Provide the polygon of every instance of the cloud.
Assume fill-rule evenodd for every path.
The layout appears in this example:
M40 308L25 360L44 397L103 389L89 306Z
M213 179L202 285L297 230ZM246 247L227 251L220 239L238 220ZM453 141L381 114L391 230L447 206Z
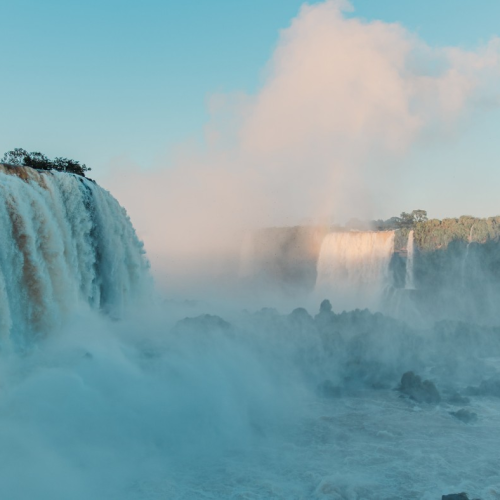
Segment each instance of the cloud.
M248 228L265 225L296 224L308 217L327 221L354 216L377 216L373 211L396 187L393 175L401 176L397 166L412 146L426 134L438 137L473 108L498 103L500 74L500 41L496 38L473 52L454 47L433 48L400 25L377 21L367 22L345 14L351 7L348 2L327 1L319 4L304 5L289 27L281 32L277 46L267 67L263 87L254 95L236 94L212 96L209 103L211 118L205 128L205 147L183 148L172 165L164 165L147 172L130 169L112 175L107 184L129 211L151 254L167 261L175 255L189 262L201 255L228 255L239 246L241 234Z

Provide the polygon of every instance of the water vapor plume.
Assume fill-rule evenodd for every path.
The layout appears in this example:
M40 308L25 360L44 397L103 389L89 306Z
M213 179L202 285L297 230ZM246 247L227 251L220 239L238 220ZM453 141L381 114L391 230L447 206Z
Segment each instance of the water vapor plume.
M211 270L237 270L236 260L244 233L256 227L300 224L307 218L324 224L353 217L378 217L393 209L397 215L401 208L394 200L405 190L404 156L424 137L432 135L434 142L471 110L498 101L498 84L500 77L500 41L496 38L473 52L455 47L433 48L400 25L378 21L368 22L345 14L352 6L347 2L327 1L313 5L305 4L287 29L282 31L273 54L266 68L263 84L255 95L240 93L212 96L209 101L210 118L205 129L205 146L180 151L172 165L160 165L156 170L140 172L132 168L113 172L107 183L129 211L149 250L154 267L168 271L172 275L202 268L201 260L220 263Z

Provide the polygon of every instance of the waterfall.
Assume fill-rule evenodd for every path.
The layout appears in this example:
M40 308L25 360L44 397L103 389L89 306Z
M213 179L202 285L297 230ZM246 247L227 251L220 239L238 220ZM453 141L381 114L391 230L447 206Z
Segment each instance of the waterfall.
M407 251L406 269L405 280L405 289L410 290L415 290L414 275L414 231L412 230L408 234Z
M63 318L83 305L95 309L100 309L114 316L120 316L127 305L136 300L149 288L148 263L141 243L138 239L125 211L109 193L90 180L71 174L50 171L41 172L25 167L0 165L0 338L21 341L45 335L53 328L62 324Z
M474 225L474 222L471 226L465 252L463 261L462 262L462 270L461 268L462 274L462 286L466 288L466 265L469 253L469 248L472 241Z
M357 307L376 306L378 300L388 281L389 266L394 250L394 231L385 231L383 232L337 232L326 235L321 246L317 267L316 292L324 297L334 298L335 302L343 307Z

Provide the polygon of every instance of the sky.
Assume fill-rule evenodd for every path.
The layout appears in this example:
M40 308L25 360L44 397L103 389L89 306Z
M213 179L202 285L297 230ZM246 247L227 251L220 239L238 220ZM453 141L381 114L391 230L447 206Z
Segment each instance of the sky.
M472 68L463 69L464 54L459 65L468 85L481 87L481 97L469 89L452 116L430 112L427 96L407 105L426 107L421 117L426 125L403 125L400 151L378 150L373 144L396 136L380 137L376 127L385 127L386 114L369 118L377 122L360 142L337 134L337 125L316 129L316 115L307 118L318 135L291 158L271 152L254 131L266 120L282 130L278 117L286 115L286 98L277 109L258 107L268 94L280 101L279 83L280 59L293 23L299 24L294 36L300 39L308 21L300 9L304 2L293 0L206 0L175 2L168 0L146 0L142 2L103 0L15 0L0 0L0 44L2 74L0 152L17 147L78 159L92 168L92 176L112 191L128 209L141 235L148 236L152 231L144 221L154 212L175 211L180 205L146 205L133 187L147 179L140 187L151 197L189 198L194 212L201 209L211 217L245 197L248 203L233 212L238 218L274 197L276 211L270 206L252 222L263 225L272 211L271 224L292 224L319 214L320 209L310 201L317 194L307 177L322 179L324 159L315 154L336 155L323 145L336 141L366 153L362 159L344 151L336 160L345 166L336 170L332 195L338 199L337 206L328 208L332 221L352 216L383 218L416 208L427 209L433 217L455 216L465 213L482 216L500 213L498 198L500 144L496 137L500 126L495 75L482 75L476 83ZM342 21L359 20L359 40L380 22L387 35L395 22L405 32L394 37L396 44L413 37L411 44L427 69L449 55L438 51L445 47L479 55L494 35L499 35L500 3L496 0L422 0L411 2L392 0L353 0L351 7L342 2L326 2L342 8ZM207 200L187 188L200 179L199 172L219 161L231 163L218 173L218 184L228 182L226 192L213 187ZM310 42L322 62L345 40L328 38L323 46ZM299 129L291 129L280 146L292 152ZM348 50L346 68L357 65L364 54ZM288 160L295 166L278 174L265 169ZM334 110L345 102L341 88L327 108ZM215 198L228 200L222 208L204 209ZM252 180L239 173L251 171L250 161L259 162ZM241 183L266 195L258 198L243 191ZM158 192L153 187L166 182L175 194ZM289 192L302 190L305 184L309 187L308 197L291 196ZM280 192L279 179L289 178L288 192ZM434 97L437 108L448 92L442 89ZM320 9L327 9L325 2L309 2ZM306 103L291 120L310 109ZM398 65L397 56L389 55L390 64ZM290 46L290 53L299 54L302 48ZM386 55L393 49L387 47L379 49ZM241 118L247 112L256 119ZM179 225L193 224L188 218ZM299 96L308 95L305 87Z

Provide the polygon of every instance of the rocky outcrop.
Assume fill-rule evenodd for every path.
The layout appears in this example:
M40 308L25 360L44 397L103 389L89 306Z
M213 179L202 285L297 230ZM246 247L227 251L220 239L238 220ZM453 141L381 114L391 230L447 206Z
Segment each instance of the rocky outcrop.
M450 412L450 415L461 421L466 424L471 423L477 421L477 414L466 409L461 409L455 412Z
M492 378L487 380L483 380L478 387L469 386L466 390L467 394L471 396L487 396L500 397L500 379L496 378Z
M398 390L412 399L419 403L433 404L437 404L441 401L441 397L434 383L428 380L422 380L420 376L416 375L411 371L410 371L403 374Z

